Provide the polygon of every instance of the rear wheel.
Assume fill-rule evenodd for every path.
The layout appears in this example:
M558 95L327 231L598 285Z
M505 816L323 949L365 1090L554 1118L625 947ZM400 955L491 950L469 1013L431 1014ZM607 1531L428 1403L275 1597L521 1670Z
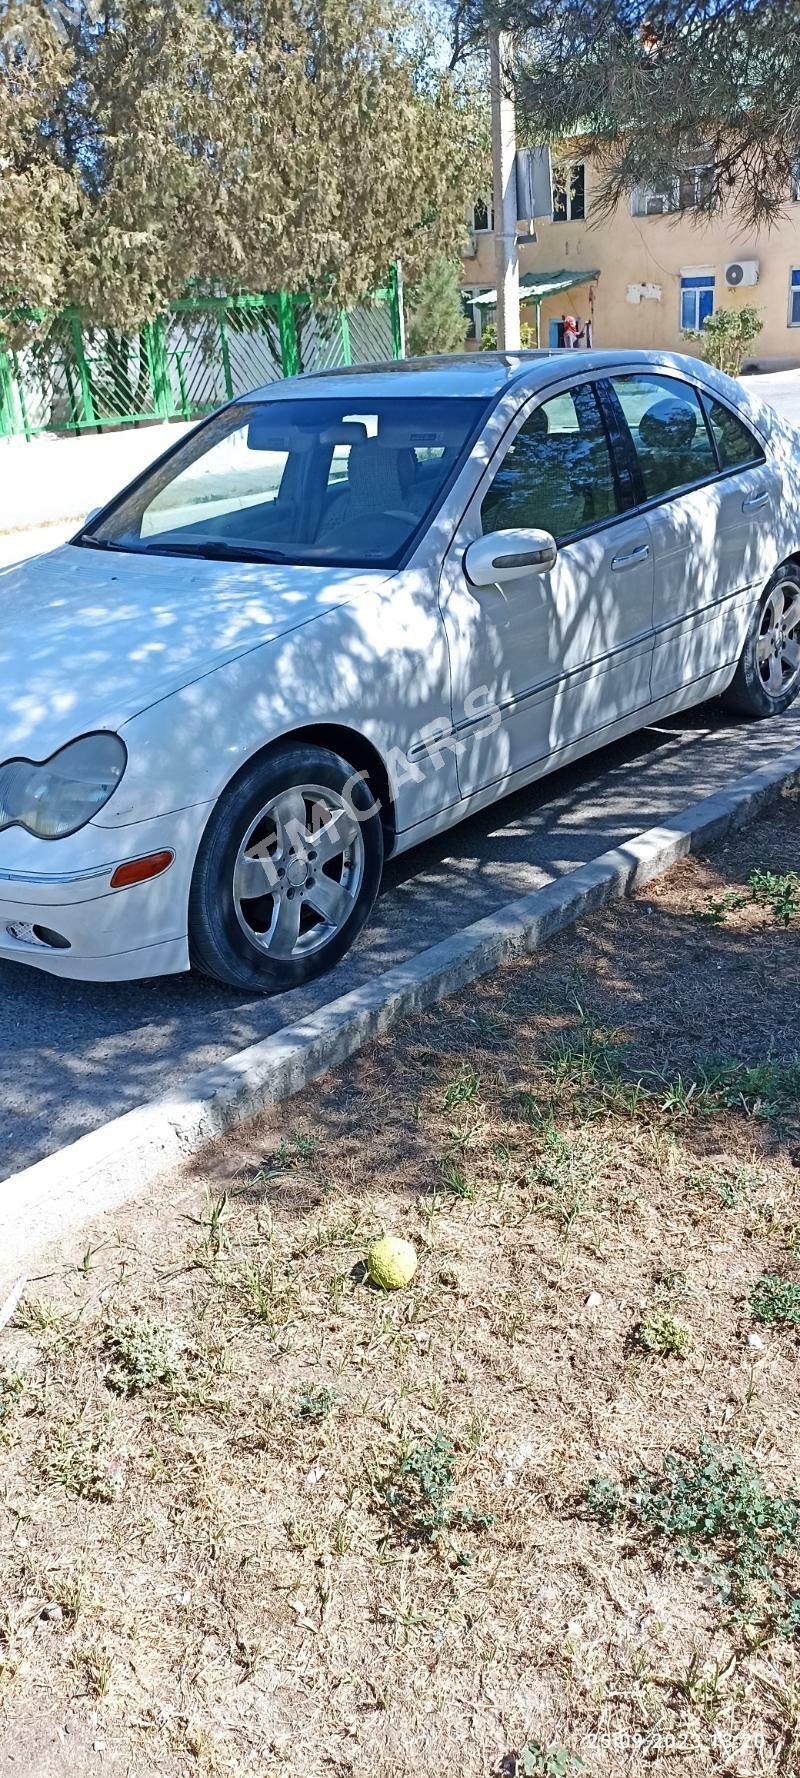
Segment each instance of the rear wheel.
M189 922L191 963L209 976L244 991L274 994L305 984L326 971L346 953L367 920L378 892L383 862L383 837L380 816L367 785L340 756L320 748L289 744L253 764L223 798L211 818L198 855L191 889Z
M724 697L730 707L744 715L757 718L769 717L781 713L793 702L800 688L800 567L790 563L780 568L773 577L759 601L734 679Z

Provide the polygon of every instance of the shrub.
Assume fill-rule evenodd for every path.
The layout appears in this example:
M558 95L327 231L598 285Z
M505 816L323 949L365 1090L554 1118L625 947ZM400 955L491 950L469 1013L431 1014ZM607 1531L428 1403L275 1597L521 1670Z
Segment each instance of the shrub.
M735 309L718 309L706 318L701 333L687 332L684 337L688 340L699 342L704 360L731 376L739 376L748 348L761 332L763 325L760 313L755 307L746 305Z

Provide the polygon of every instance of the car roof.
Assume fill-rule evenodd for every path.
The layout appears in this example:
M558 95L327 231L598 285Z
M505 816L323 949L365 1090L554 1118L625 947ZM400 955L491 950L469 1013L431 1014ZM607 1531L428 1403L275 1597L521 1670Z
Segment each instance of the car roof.
M256 397L272 400L306 398L317 396L352 398L357 390L359 397L400 396L463 396L490 399L522 380L529 389L553 380L554 368L566 359L576 376L607 367L651 368L670 363L701 377L705 368L695 359L660 351L556 348L514 352L483 352L437 355L315 371L274 383L253 392Z

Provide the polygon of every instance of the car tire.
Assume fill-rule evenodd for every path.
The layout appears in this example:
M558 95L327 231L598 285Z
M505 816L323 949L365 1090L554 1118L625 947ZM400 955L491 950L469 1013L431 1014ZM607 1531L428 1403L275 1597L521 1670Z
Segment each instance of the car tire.
M792 704L800 689L800 565L788 562L776 571L759 600L733 681L723 696L724 703L735 712L750 718L765 718L778 715Z
M320 747L288 743L265 754L242 772L214 809L199 849L189 897L189 940L191 965L213 979L247 993L274 995L302 985L323 974L344 956L368 920L380 886L384 853L382 818L365 780L341 756Z

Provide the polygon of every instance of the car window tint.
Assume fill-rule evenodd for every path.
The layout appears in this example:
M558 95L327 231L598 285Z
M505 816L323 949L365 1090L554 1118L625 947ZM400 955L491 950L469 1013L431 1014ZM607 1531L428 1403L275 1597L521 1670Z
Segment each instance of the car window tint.
M721 467L725 469L732 469L751 463L764 461L765 455L762 447L738 415L721 403L704 394L702 398L714 437Z
M531 526L541 527L560 539L613 516L617 510L613 468L601 416L591 386L585 385L541 403L519 430L481 505L482 532Z
M659 498L717 474L717 463L698 396L693 386L673 378L647 374L613 377L611 381L632 435L643 478L646 499Z

